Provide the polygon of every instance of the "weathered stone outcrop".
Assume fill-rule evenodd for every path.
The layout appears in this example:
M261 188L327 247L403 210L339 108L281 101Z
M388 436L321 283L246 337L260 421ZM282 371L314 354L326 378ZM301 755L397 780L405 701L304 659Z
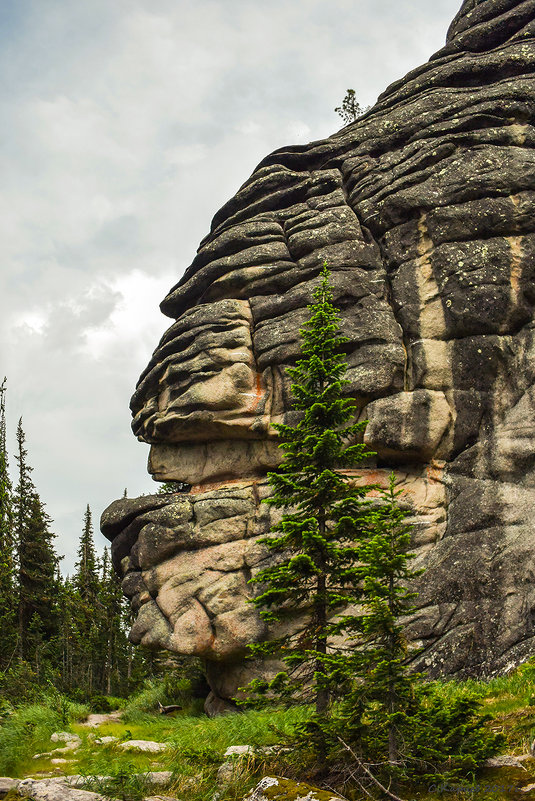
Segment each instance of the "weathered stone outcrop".
M300 327L322 262L328 261L348 343L349 393L357 399L362 418L369 420L364 439L379 456L370 470L382 476L394 465L415 514L418 554L426 569L410 634L424 646L422 664L433 672L486 674L521 660L534 648L535 560L533 509L535 502L535 282L535 0L466 0L451 26L444 49L388 89L362 118L325 140L281 149L267 157L233 198L218 213L191 266L161 304L162 311L175 320L162 339L132 398L133 432L152 446L148 467L156 479L191 483L191 493L117 501L103 515L103 531L113 542L115 559L138 614L132 633L133 640L206 657L215 694L228 699L244 679L244 644L269 634L246 600L251 591L246 583L267 557L254 538L268 529L270 511L258 503L267 490L264 475L280 459L272 423L291 419L286 369L298 356Z

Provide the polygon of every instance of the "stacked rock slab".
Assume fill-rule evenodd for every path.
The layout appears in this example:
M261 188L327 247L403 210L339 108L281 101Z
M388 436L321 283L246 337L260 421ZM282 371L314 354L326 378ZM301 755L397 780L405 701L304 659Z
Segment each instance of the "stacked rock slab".
M362 480L382 479L393 466L415 515L415 547L426 572L419 584L418 610L408 632L423 648L420 664L433 675L485 675L525 659L534 646L535 584L535 342L533 316L535 296L535 0L466 0L449 29L446 45L425 64L388 88L365 116L325 140L281 149L267 157L215 218L189 269L160 305L173 322L142 375L131 403L137 438L152 444L148 468L156 480L178 480L192 485L190 493L117 501L104 513L102 527L109 539L137 615L132 640L206 658L215 696L229 699L252 669L243 665L246 643L271 635L246 600L252 591L247 582L267 558L255 539L270 528L272 511L259 503L268 491L265 473L281 460L272 423L292 420L286 369L298 357L300 327L323 261L329 264L348 344L348 393L357 399L362 418L369 420L364 439L378 455Z

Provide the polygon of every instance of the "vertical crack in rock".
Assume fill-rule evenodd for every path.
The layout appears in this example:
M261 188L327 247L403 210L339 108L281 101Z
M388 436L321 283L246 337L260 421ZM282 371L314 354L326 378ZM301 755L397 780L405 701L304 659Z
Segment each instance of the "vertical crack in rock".
M151 445L149 468L156 480L180 480L193 486L189 495L116 502L103 514L103 531L113 541L114 565L125 574L125 590L138 610L131 637L154 646L204 656L215 695L227 699L257 671L269 672L270 667L243 663L245 644L271 635L249 603L249 580L273 557L255 540L270 529L279 512L261 503L270 491L265 476L281 462L273 423L294 421L286 368L299 358L299 333L323 261L328 262L347 346L349 389L368 423L364 438L378 458L354 480L384 481L394 467L415 521L414 540L419 563L428 569L417 585L419 609L407 633L425 646L420 663L434 675L487 675L526 658L535 635L535 556L532 515L535 490L535 0L466 0L451 26L445 46L427 62L387 88L370 111L326 140L279 149L268 156L216 216L192 263L160 306L173 321L140 379L131 402L134 434Z

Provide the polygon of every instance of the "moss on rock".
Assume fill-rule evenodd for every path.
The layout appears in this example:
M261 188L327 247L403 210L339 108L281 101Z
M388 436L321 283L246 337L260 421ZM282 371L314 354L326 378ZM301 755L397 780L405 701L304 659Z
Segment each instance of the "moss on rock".
M303 782L297 782L293 780L282 777L264 777L253 791L246 797L246 801L342 801L339 796L334 795L331 791L321 790Z

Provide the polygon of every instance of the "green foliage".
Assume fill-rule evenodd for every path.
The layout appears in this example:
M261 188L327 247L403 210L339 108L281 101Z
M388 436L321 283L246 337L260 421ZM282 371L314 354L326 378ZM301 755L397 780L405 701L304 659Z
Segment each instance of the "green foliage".
M187 492L191 489L191 485L185 482L179 481L167 481L161 483L158 489L157 494L173 494Z
M33 701L42 693L37 679L37 675L30 664L21 660L16 660L13 665L6 670L0 672L0 698L9 699L13 704L17 705Z
M39 702L24 705L12 710L8 717L3 720L0 726L0 775L8 775L15 776L20 775L35 753L50 750L50 736L54 731L64 728L73 720L87 713L87 708L83 709L70 703L68 699L64 699L64 703L58 703L59 699L55 692L50 695L42 697Z
M60 559L55 552L51 521L34 484L21 419L17 428L16 489L10 477L6 441L6 379L0 385L0 628L3 646L0 655L0 696L21 703L33 700L51 681L66 693L77 693L82 701L96 694L126 694L141 683L151 670L152 662L141 649L134 650L127 637L130 620L130 612L106 549L101 560L95 554L90 507L86 507L74 577L63 579L59 572Z
M197 660L189 659L178 669L166 671L163 676L150 678L146 680L141 690L131 697L126 706L123 718L126 722L136 722L142 720L145 715L159 711L159 704L166 705L176 704L182 706L185 713L196 714L202 711L203 700L195 697L195 689L202 677L201 667Z
M355 89L348 89L342 103L342 105L334 109L342 119L346 125L356 121L361 116L368 111L369 107L362 108L356 99Z
M288 372L292 379L293 408L301 415L297 425L276 425L285 459L279 470L268 474L273 493L265 502L283 510L282 520L275 525L270 536L261 540L275 555L274 564L260 572L252 581L262 586L259 595L252 601L267 622L278 625L301 608L305 627L297 634L289 634L274 640L249 646L253 656L277 656L287 668L270 681L255 680L248 688L253 701L264 695L290 701L313 700L318 716L328 715L331 702L339 686L339 667L328 653L327 640L336 628L331 616L346 605L358 603L361 594L357 544L363 530L368 527L371 506L366 497L372 486L358 486L343 469L353 468L370 455L365 446L356 441L365 424L355 422L357 406L354 400L344 396L346 364L342 350L347 339L339 333L339 315L333 304L327 264L322 269L320 285L314 290L314 303L309 306L310 318L301 330L301 359Z
M354 696L349 697L340 715L335 715L332 722L329 758L332 772L340 779L349 777L359 785L369 790L373 788L363 766L374 766L373 775L384 783L393 781L424 786L428 784L456 780L471 780L484 760L498 752L504 745L503 737L492 732L488 726L489 717L480 714L481 700L467 688L446 700L440 690L440 686L434 683L414 682L412 693L391 717L383 703L365 703L358 696L359 708L349 709ZM396 749L395 756L391 750L389 723L394 725Z
M119 708L124 703L124 699L111 696L97 695L93 695L89 700L89 706L92 713L108 713Z
M302 723L310 717L311 711L308 707L295 706L288 709L250 710L240 714L225 715L209 719L205 717L178 717L173 720L173 729L169 739L175 749L173 759L178 762L185 753L198 754L197 761L202 761L202 755L205 751L210 754L217 753L221 756L230 745L245 744L258 747L276 744L287 737L297 724Z
M84 785L85 789L99 794L110 801L117 799L121 801L140 801L151 794L152 786L148 780L147 774L137 773L135 762L126 762L119 765L107 764L105 777L97 775L87 776Z

